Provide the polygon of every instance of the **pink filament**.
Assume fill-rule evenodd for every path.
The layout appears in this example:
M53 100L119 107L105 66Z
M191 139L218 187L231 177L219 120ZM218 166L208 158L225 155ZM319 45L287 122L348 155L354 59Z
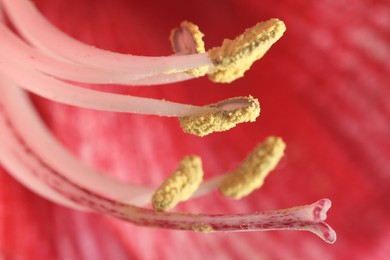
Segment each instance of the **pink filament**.
M17 63L18 65L31 67L43 73L52 75L65 80L97 84L108 84L141 85L152 85L176 82L193 78L190 74L184 73L159 74L155 75L151 74L131 73L106 69L93 68L92 66L87 67L85 66L55 59L30 46L14 35L4 24L0 23L0 36L3 44L0 50L1 55Z
M163 73L167 73L171 71L185 71L204 66L213 66L207 54L199 54L179 56L161 57L150 57L127 55L115 53L91 47L76 40L59 31L42 17L30 1L18 0L2 0L5 9L10 18L21 34L35 46L48 54L81 64L108 69L116 69L128 72L132 71L138 73L156 74Z
M57 168L62 168L62 174L77 184L101 194L106 194L112 199L129 202L138 205L148 204L155 189L127 183L123 183L107 177L86 166L73 156L60 144L55 139L41 121L34 108L25 93L12 83L3 80L0 85L0 94L4 108L10 118L10 121L18 131L20 135L30 147L32 151L40 157L42 161L51 166ZM218 188L221 177L216 177L202 183L198 191L194 196L201 196ZM67 165L64 169L63 165Z
M93 109L120 112L148 114L164 116L184 116L207 112L211 110L210 108L187 105L167 101L121 95L86 89L59 80L58 78L74 81L98 83L112 83L140 85L151 85L175 82L189 79L193 77L185 73L155 73L147 70L139 71L141 65L138 60L131 61L137 71L132 71L128 69L116 70L109 66L98 68L94 65L100 64L106 59L106 53L113 60L118 61L117 54L121 57L131 57L127 55L123 55L96 49L76 41L57 30L43 19L35 9L28 1L8 2L4 1L3 6L11 18L24 16L23 10L35 14L31 16L38 25L45 24L37 33L49 31L54 35L45 35L45 39L52 39L56 35L60 36L59 41L70 42L76 45L65 47L77 51L77 46L84 50L93 50L90 56L95 52L96 56L103 55L99 61L94 61L92 65L78 64L72 61L56 57L52 58L43 50L38 50L26 44L16 37L6 28L4 24L0 23L0 34L4 39L4 48L0 48L0 54L2 58L0 62L0 72L23 88L48 99L70 105ZM145 58L146 63L153 59L157 63L165 64L165 58ZM22 19L21 28L30 26ZM183 58L171 57L171 61L178 61ZM21 12L20 16L11 12ZM130 62L125 59L122 64ZM59 46L54 44L55 49Z

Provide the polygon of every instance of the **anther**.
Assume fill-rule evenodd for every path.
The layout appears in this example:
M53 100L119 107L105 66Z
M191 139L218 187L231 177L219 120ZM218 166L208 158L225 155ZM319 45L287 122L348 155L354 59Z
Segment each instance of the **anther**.
M170 209L176 206L179 202L187 200L198 188L203 178L203 174L202 163L200 158L196 156L186 156L180 163L178 167L175 171L155 192L152 198L152 205L154 209L161 211Z
M215 109L207 113L184 117L179 118L180 125L185 132L199 136L204 136L214 132L221 132L235 127L237 124L245 122L254 122L260 113L260 106L258 100L250 96L248 97L239 97L228 99L208 106Z
M208 51L209 56L215 67L209 74L209 79L215 82L229 83L238 78L242 77L255 61L261 58L276 41L281 38L286 28L284 23L277 19L270 19L270 20L260 23L249 29L233 40L225 39L223 42L221 47L217 47Z
M277 165L284 153L285 148L285 144L281 138L272 136L266 139L263 143L258 146L251 152L240 166L225 177L222 181L219 189L224 195L235 199L239 199L250 194L253 190L260 188L263 184L266 177Z
M204 43L202 39L204 35L200 30L198 26L188 21L184 21L180 24L180 28L176 28L171 31L170 39L173 50L176 54L181 55L196 54L201 53L205 53L205 47ZM197 77L204 76L208 70L208 66L204 66L199 68L187 71L187 73Z

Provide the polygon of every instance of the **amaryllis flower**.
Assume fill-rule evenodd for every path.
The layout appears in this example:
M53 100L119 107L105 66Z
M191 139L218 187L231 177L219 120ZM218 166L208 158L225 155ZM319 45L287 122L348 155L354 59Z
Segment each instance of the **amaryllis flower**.
M119 73L116 60L106 58L105 64L93 61L94 55L66 56L78 52L38 24L23 0L1 0L7 25L1 36L1 96L3 123L10 132L2 132L2 155L12 154L2 161L19 183L5 172L1 174L0 241L0 256L6 259L169 259L174 258L265 259L344 259L386 258L388 232L388 213L389 132L388 77L389 37L388 4L377 1L350 4L331 1L297 3L292 1L273 3L269 1L198 1L194 3L133 1L33 1L39 11L58 28L87 45L120 53L148 56L171 55L168 33L183 20L194 21L205 34L206 49L220 45L223 38L233 38L260 21L276 17L284 21L289 28L281 40L241 78L228 85L210 82L206 77L162 86L144 87L131 87L108 85L120 81L146 83L184 79L192 76L186 73L161 73L155 61L141 59L127 65L134 73ZM105 216L68 209L43 199L26 189L23 185L63 205L84 210L88 207L121 218L133 215L133 207L123 216L113 210L127 202L142 204L152 188L161 184L186 155L196 155L202 158L205 179L211 179L235 169L252 149L270 135L282 136L287 146L284 158L261 189L238 201L228 199L214 192L178 205L174 211L208 214L246 214L307 204L326 197L334 201L328 222L338 231L339 240L332 246L305 232L200 233L146 228ZM174 118L97 111L65 105L32 95L35 107L60 142L89 166L81 164L59 146L53 146L54 139L42 139L46 134L24 94L15 85L44 92L48 98L93 108L100 107L114 111L132 109L121 97L114 100L108 93L88 92L88 88L126 95L139 96L201 106L237 96L253 96L259 99L263 111L256 122L240 125L226 132L212 134L201 138L184 133ZM208 65L206 55L195 55L187 61L188 56L179 54L162 67L186 70ZM7 44L9 27L46 56L31 53L27 55L17 43ZM195 216L156 212L155 225L163 227L181 217ZM146 109L160 115L172 110L159 110L164 102L148 103L144 100L134 99ZM117 199L113 201L99 194L89 201L92 187ZM78 91L72 93L74 81L87 92L81 99ZM94 171L122 180L119 184L111 179L96 178ZM191 114L194 108L201 112L209 107L179 107ZM65 176L56 173L47 161L59 167ZM141 216L153 216L153 210L140 211ZM94 81L105 81L105 86L89 85ZM320 204L328 207L329 200L320 200ZM62 76L66 79L60 87L57 83ZM51 46L41 45L41 41L51 42ZM68 182L69 175L78 184ZM90 64L80 67L80 60ZM210 191L206 184L201 190ZM242 229L249 228L243 221Z

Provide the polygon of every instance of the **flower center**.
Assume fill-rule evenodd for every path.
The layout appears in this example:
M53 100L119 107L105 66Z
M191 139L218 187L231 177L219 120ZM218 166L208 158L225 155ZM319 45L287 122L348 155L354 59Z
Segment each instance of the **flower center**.
M2 43L0 50L0 162L15 176L45 198L76 209L92 210L140 225L176 229L202 231L283 230L287 229L312 231L331 244L336 238L333 229L325 223L326 213L330 206L330 200L324 199L311 205L282 210L249 214L217 215L165 212L180 202L198 194L204 194L220 188L221 192L227 196L237 198L245 196L262 185L266 176L275 168L284 152L285 145L280 138L270 137L244 160L243 164L226 176L219 177L202 182L203 172L200 158L193 156L185 157L175 172L153 193L153 188L124 183L104 177L98 172L87 167L67 152L49 133L21 88L54 101L85 108L108 111L179 117L179 123L185 132L201 136L230 129L241 122L253 122L261 114L258 100L250 96L233 98L205 106L195 106L159 100L121 95L79 87L75 82L95 84L132 85L153 85L178 82L207 74L212 81L227 83L239 78L282 36L285 29L284 23L276 19L257 24L233 40L225 40L221 47L213 48L206 53L202 39L203 35L195 24L183 22L180 29L172 30L171 41L175 54L167 57L149 57L120 54L91 47L64 34L48 22L36 9L32 2L27 0L0 0L0 16L3 11L23 40L0 19L0 36ZM152 199L153 209L136 206L148 204Z

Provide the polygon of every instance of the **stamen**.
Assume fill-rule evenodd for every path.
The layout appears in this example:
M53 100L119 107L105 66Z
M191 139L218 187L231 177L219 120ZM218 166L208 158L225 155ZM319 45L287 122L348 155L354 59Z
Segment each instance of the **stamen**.
M176 171L157 189L152 198L152 205L154 209L162 211L170 209L176 206L179 202L187 200L198 188L201 182L202 182L203 174L201 159L195 156L186 156L180 163Z
M198 26L188 21L184 21L180 24L180 28L176 28L172 30L170 38L172 46L174 52L181 55L205 53L205 47L204 43L202 39L204 35L200 30ZM209 71L209 66L203 66L198 68L186 71L187 73L193 76L198 77L203 76Z
M37 155L47 164L55 168L60 168L63 175L81 186L107 196L113 199L138 205L145 205L150 203L153 194L156 188L143 186L119 181L108 177L107 175L87 166L62 146L46 127L25 92L13 83L0 78L0 101L8 115L12 124L20 135ZM222 176L218 176L203 181L198 189L192 196L192 198L202 196L218 189L219 184ZM22 182L27 183L28 186L33 186L34 191L38 189L38 181L31 180L29 174L24 174ZM19 176L27 170L20 169L13 172ZM43 189L40 189L38 193L42 193ZM43 196L49 199L53 197ZM7 164L11 161L8 159Z
M86 188L78 185L62 175L63 167L53 168L43 162L30 148L23 140L18 137L16 132L8 124L8 127L0 120L0 140L14 157L26 166L30 172L55 191L71 201L75 202L81 206L105 214L128 221L138 225L159 227L173 229L204 231L254 231L283 230L304 230L313 232L329 243L334 243L336 239L336 235L333 229L325 223L326 213L330 206L330 200L324 199L311 205L287 209L249 214L233 215L216 215L160 212L134 206L117 200L113 200ZM0 119L7 115L0 113Z
M61 61L46 55L41 51L34 48L15 35L6 25L0 22L0 37L2 41L2 48L0 48L0 54L2 58L10 59L19 64L26 67L27 66L54 77L70 81L99 84L125 84L138 85L142 84L147 85L170 83L189 79L193 78L189 75L184 73L164 74L155 74L126 71L127 72L116 71L112 69L102 69Z
M254 149L247 157L242 164L223 179L220 186L220 190L224 195L235 199L239 199L250 194L253 190L260 188L263 184L266 177L277 165L284 153L285 148L285 144L281 138L272 136L267 138L264 142Z
M255 61L261 58L266 52L283 34L286 28L283 22L277 19L272 19L258 24L246 31L233 40L225 39L221 47L217 47L209 50L209 56L216 68L208 75L211 81L225 83L229 83L238 78L242 77Z
M36 94L54 101L70 105L99 110L121 112L147 114L166 116L185 116L202 112L210 111L205 107L200 107L160 100L130 96L126 95L108 93L84 88L64 82L33 70L22 66L4 58L4 63L0 63L0 72L7 76L22 87ZM19 77L22 73L23 77Z
M6 12L8 17L19 32L26 40L46 54L61 60L65 60L97 68L127 72L131 72L143 74L154 75L171 71L185 71L207 65L213 66L207 54L177 56L157 57L151 57L130 55L117 53L96 48L78 41L72 38L59 30L46 20L31 1L19 0L2 0L3 7Z
M181 117L179 119L180 125L185 132L199 136L204 136L214 132L220 132L228 130L236 126L237 124L245 122L254 122L260 113L260 106L258 100L250 96L248 97L238 97L225 100L208 106L211 108L216 108L216 110L210 110L210 112L198 114L193 116Z

